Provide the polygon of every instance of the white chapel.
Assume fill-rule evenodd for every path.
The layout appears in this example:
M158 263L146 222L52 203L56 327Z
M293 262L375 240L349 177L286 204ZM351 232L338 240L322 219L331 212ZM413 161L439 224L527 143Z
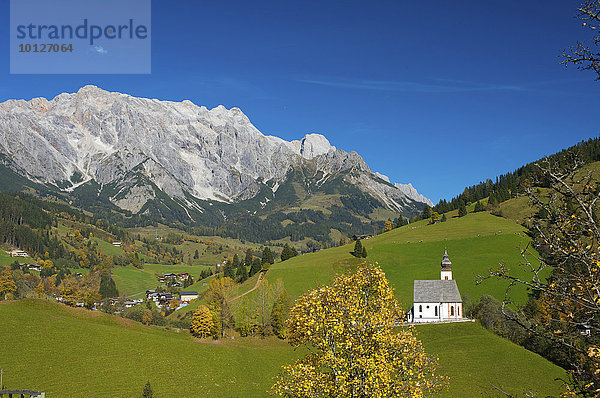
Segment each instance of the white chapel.
M414 292L413 307L408 314L408 321L418 323L450 321L455 320L462 319L463 315L462 300L456 282L452 276L451 263L446 250L441 263L441 269L440 280L414 280Z

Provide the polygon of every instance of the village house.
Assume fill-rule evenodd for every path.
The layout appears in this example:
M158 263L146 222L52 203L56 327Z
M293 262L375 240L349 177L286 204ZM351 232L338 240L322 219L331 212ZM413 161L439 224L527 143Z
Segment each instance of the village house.
M114 241L113 243L112 241L112 245L116 247L122 247L122 242L118 241Z
M164 305L166 304L174 298L173 294L167 293L159 293L157 299L158 304L160 305Z
M199 296L198 292L194 291L181 291L183 292L179 292L180 301L183 302L188 302L197 299Z
M177 274L177 279L181 281L185 281L189 276L189 273L185 272L184 272Z
M128 300L124 302L124 308L130 308L138 304L140 304L144 302L144 300L142 299L131 299L133 300Z
M30 270L40 271L42 270L42 266L40 264L34 263L36 264L28 264L29 271Z
M407 315L408 322L421 323L451 321L459 320L463 318L462 300L455 280L453 280L451 265L447 251L445 251L441 264L440 280L414 280L414 295L413 306Z
M13 257L29 257L29 254L25 251L20 250L16 249L18 250L13 250L10 252L10 256Z

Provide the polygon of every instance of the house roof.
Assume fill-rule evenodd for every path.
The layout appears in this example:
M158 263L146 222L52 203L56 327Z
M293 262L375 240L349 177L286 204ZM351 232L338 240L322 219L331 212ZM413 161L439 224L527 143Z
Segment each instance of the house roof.
M414 303L423 302L427 302L431 303L436 302L462 302L460 294L455 280L414 280Z
M194 291L183 291L178 293L181 295L198 295L198 292Z

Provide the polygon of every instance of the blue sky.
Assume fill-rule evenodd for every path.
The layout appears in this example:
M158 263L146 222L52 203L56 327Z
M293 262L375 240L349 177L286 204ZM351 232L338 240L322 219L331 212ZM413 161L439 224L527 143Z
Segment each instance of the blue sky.
M9 75L9 55L8 0L0 0L7 23L0 24L4 61L0 65L0 99L46 97L73 91L86 84L139 96L179 101L188 99L199 105L240 107L264 134L276 135L291 141L313 131L323 134L338 148L357 151L373 169L389 176L393 182L409 182L435 202L457 195L464 187L511 170L600 133L596 117L600 103L600 85L593 74L559 65L561 50L589 36L574 16L577 2L555 1L428 1L240 1L215 2L191 1L152 1L152 73L148 75Z

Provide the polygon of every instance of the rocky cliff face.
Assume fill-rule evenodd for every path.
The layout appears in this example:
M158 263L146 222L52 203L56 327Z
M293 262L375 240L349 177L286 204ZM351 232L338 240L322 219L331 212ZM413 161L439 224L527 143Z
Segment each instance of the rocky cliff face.
M185 101L179 103L134 97L124 94L104 91L94 86L85 86L76 93L59 95L53 99L10 100L0 104L0 152L12 169L34 181L52 185L66 193L91 184L103 195L119 207L136 213L161 192L178 201L185 207L200 209L190 198L235 203L255 197L266 182L276 196L277 189L286 179L290 170L297 168L309 168L320 175L316 187L338 176L372 196L391 211L413 213L419 203L429 201L414 191L395 186L375 175L358 154L337 149L321 134L308 134L301 140L289 142L276 137L263 135L238 108L227 109L222 106L211 109Z

